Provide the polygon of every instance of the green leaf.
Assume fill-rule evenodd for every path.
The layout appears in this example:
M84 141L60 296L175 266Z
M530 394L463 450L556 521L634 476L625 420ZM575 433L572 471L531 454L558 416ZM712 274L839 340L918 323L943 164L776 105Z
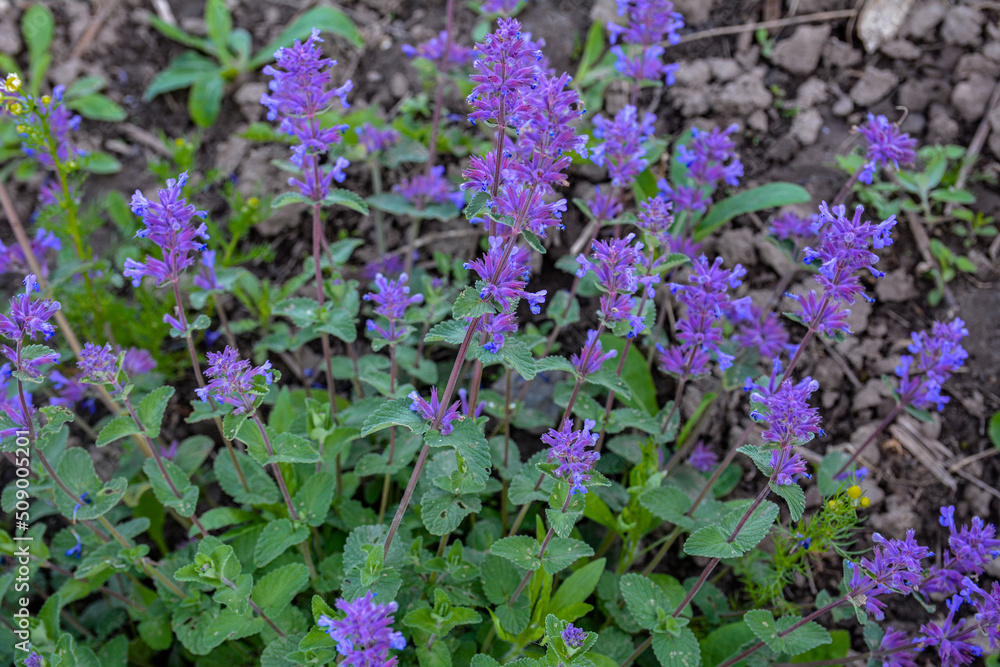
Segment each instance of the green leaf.
M40 4L32 4L23 14L21 24L22 33L29 52L29 59L31 76L29 82L32 95L37 96L46 71L51 60L50 48L54 33L54 21L53 16L49 9Z
M470 202L466 206L464 210L465 217L470 221L489 203L490 199L489 193L485 191L480 191L475 194Z
M208 35L215 47L222 61L226 62L229 58L227 43L233 28L231 15L224 0L207 0L204 15Z
M276 433L272 428L265 427L273 453L269 453L256 423L244 422L236 438L247 445L247 451L260 465L265 466L274 463L314 463L320 460L319 454L312 441L299 435L289 432Z
M997 449L1000 449L1000 411L998 411L990 418L988 428L988 435L990 440Z
M191 118L199 127L206 128L213 125L219 113L225 86L225 81L220 72L216 71L193 82L188 99L188 107Z
M477 281L476 286L470 286L465 288L456 300L453 307L453 315L458 321L462 318L470 317L475 318L490 313L496 313L496 308L491 302L482 300L479 295L481 290L485 285L485 281Z
M478 496L471 494L458 495L436 488L431 488L422 498L420 504L420 514L425 527L432 535L441 536L451 532L458 528L464 518L472 513L481 511L482 504Z
M545 254L546 250L542 244L540 238L529 230L522 230L522 236L525 241L532 249L541 254Z
M604 27L600 21L594 21L589 29L577 72L574 81L582 81L593 65L597 63L605 48L605 38Z
M580 540L569 538L553 537L550 541L545 553L542 557L542 564L545 571L550 574L554 574L568 567L578 559L593 556L594 552L590 545Z
M546 310L546 315L555 322L556 325L563 328L580 320L580 307L579 302L575 297L571 297L568 290L558 290L549 301Z
M275 615L284 609L291 602L295 595L308 587L309 575L307 567L300 563L292 563L273 570L259 580L255 586L251 598L262 609L270 615Z
M220 454L215 458L214 467L215 474L223 490L238 503L259 506L271 505L280 501L280 493L276 484L260 465L248 455L241 452L234 452L247 480L249 491L245 489L239 480L238 474L232 460L231 456L226 453Z
M153 27L166 37L183 45L209 53L212 51L212 46L208 40L188 34L180 28L175 25L166 22L156 16L149 16L148 20Z
M690 555L718 558L733 558L741 556L755 546L764 538L777 517L779 510L778 506L768 501L764 501L747 521L734 540L729 542L729 537L746 510L740 508L726 515L721 522L721 526L713 525L707 526L693 533L685 542L684 551Z
M159 436L162 419L167 405L170 399L174 395L175 389L170 386L164 386L156 389L148 394L141 400L136 409L136 414L150 438L154 439Z
M127 480L122 477L114 478L103 485L96 473L92 459L87 451L79 447L70 447L63 455L56 472L74 497L70 497L59 490L54 494L57 506L64 516L79 520L96 519L111 510L124 495L127 487ZM85 492L90 503L81 502L80 498Z
M143 469L152 485L155 496L163 505L175 509L181 516L190 517L195 511L199 494L199 490L197 486L191 484L185 473L170 460L162 459L163 464L179 496L172 490L155 460L150 458L144 462Z
M630 390L631 397L627 399L622 397L622 403L643 410L649 414L656 414L658 408L656 398L656 392L651 373L644 356L633 344L629 350L621 376ZM605 333L599 338L605 351L614 349L619 353L616 362L621 358L625 343L621 338Z
M124 414L115 418L102 429L95 441L96 447L102 447L123 437L129 436L140 432L139 428L128 414Z
M774 493L785 500L789 508L790 516L793 521L799 521L804 513L805 507L805 495L803 489L796 483L784 485L778 485L772 482L768 484Z
M143 95L143 101L149 101L162 93L189 88L197 81L210 76L218 71L218 65L210 59L193 52L185 52L173 60L166 69L158 73L150 83ZM151 20L156 18L151 16Z
M369 215L369 207L363 198L352 191L340 188L331 188L326 197L323 199L322 206L326 207L338 205L348 208L364 215Z
M695 241L700 241L730 220L740 215L770 208L777 208L793 204L810 202L811 196L808 191L799 185L782 182L774 182L739 193L713 205L707 214L696 226L694 236Z
M698 667L702 664L700 646L694 634L690 629L685 627L681 629L677 637L670 634L654 634L653 639L653 650L662 667Z
M744 621L754 634L770 648L776 652L794 656L824 644L832 643L832 639L829 632L815 622L810 622L785 635L781 634L796 623L800 621L802 617L797 615L787 615L776 621L771 611L764 610L751 610L744 613Z
M692 499L678 487L665 486L648 490L640 496L640 504L660 519L688 529L694 526L694 521L685 515L692 506Z
M115 174L121 171L122 167L121 163L115 158L109 154L101 151L94 151L87 156L82 162L81 166L83 170L89 173L101 175Z
M392 426L403 426L416 433L425 433L430 424L416 412L410 409L411 399L405 398L396 400L387 400L374 410L364 422L360 435L363 437Z
M313 204L312 200L299 192L293 191L282 193L274 197L271 201L271 208L274 209L280 208L289 205L299 203L309 205Z
M506 559L523 570L536 570L540 564L538 553L540 546L536 539L526 536L514 536L499 539L490 546L490 554Z
M509 558L488 554L483 560L479 572L484 592L488 600L494 605L499 605L508 601L521 580L522 576ZM491 546L491 552L496 543Z
M314 27L323 32L335 34L346 38L359 48L363 47L364 42L356 26L350 18L342 12L331 7L315 7L301 16L275 39L259 51L248 64L249 69L256 69L273 59L273 55L279 48L289 46L297 39L306 39Z
M104 95L96 93L68 100L65 105L85 118L100 121L119 122L125 120L127 113L123 107Z
M606 368L602 368L586 377L586 382L604 387L615 393L624 403L631 399L631 391L623 378L619 378L614 372Z
M296 493L293 499L293 504L301 519L311 526L317 527L323 525L330 508L336 488L336 480L333 475L327 472L319 472L309 476L305 482Z
M473 485L485 485L491 471L491 456L489 446L481 427L470 419L452 423L453 429L450 434L444 435L434 431L427 432L425 436L425 444L432 448L441 447L449 447L455 450L458 457L458 474L467 478Z
M671 613L675 608L665 592L656 584L645 576L635 573L629 573L620 578L619 587L628 609L637 623L646 630L651 630L658 625L664 612Z
M235 588L231 588L227 586L223 586L217 589L213 596L213 600L221 604L224 604L236 614L245 614L249 606L249 601L253 585L253 577L249 574L242 574L234 580Z
M598 558L572 573L564 580L550 600L548 607L550 612L558 614L560 610L575 604L584 602L595 590L603 572L606 562L606 558Z
M271 520L260 530L254 551L254 562L258 568L264 567L287 550L308 538L309 530L305 525L294 526L292 521L286 518Z

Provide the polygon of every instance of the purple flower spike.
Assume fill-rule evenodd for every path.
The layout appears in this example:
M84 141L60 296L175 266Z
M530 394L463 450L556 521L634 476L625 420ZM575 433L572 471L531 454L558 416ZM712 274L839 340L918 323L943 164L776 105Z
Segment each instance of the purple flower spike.
M404 44L401 49L408 58L420 57L430 60L439 66L444 62L449 70L461 68L471 63L475 57L474 49L457 44L453 38L449 48L448 43L448 35L446 31L442 31L437 35L424 43L414 47L408 44Z
M907 134L899 131L898 127L890 123L884 115L875 116L869 112L867 122L857 129L868 142L868 147L866 157L868 161L864 166L859 176L860 181L867 184L871 184L875 173L880 166L891 164L898 170L900 163L909 164L913 162L916 156L915 149L918 143Z
M200 289L207 291L211 291L220 289L215 270L216 251L210 250L205 250L202 254L201 262L202 264L202 272L196 275L193 280L193 284Z
M717 454L704 445L703 441L699 441L694 448L689 456L688 463L697 470L704 473L710 472L714 470L718 463L719 459Z
M355 130L360 144L365 148L368 154L383 150L395 144L399 139L399 134L394 128L388 128L380 129L371 124L366 122Z
M587 636L586 632L570 623L561 633L561 637L563 641L569 649L576 649L582 647L586 640Z
M639 80L654 80L663 78L668 86L674 82L674 75L678 68L677 64L665 65L661 60L664 50L660 43L666 41L673 45L678 43L680 38L678 32L684 25L683 17L674 10L673 3L668 0L617 0L618 14L626 18L626 26L610 22L607 27L612 45L621 39L623 46L615 46L611 49L617 58L616 69L626 76Z
M613 120L609 120L600 115L594 116L595 137L604 141L591 150L591 160L599 166L607 166L612 183L615 187L627 187L648 165L648 161L644 159L646 151L642 146L642 141L653 134L656 117L650 113L645 114L640 122L636 106L627 105L618 112Z
M25 659L24 664L25 667L43 667L43 663L42 659L40 655L33 651L32 651L30 655Z
M31 301L31 293L41 291L35 274L28 274L23 282L24 292L13 297L10 302L10 315L0 314L0 334L17 342L27 339L35 340L40 333L46 341L55 334L55 326L47 322L61 307L60 303L52 300L44 299Z
M408 280L407 274L403 273L396 280L389 280L379 272L374 280L377 291L365 294L363 300L375 302L375 313L391 320L402 318L405 314L406 309L410 306L422 303L424 299L423 294L410 295L410 287L406 284Z
M280 120L281 131L297 139L299 143L292 148L292 163L303 171L304 180L290 178L289 183L299 188L302 194L313 201L322 201L328 192L334 179L343 181L343 169L349 164L345 158L338 158L325 175L319 161L321 155L328 152L331 146L341 143L345 125L323 128L319 116L331 106L335 98L339 99L342 107L347 108L346 95L354 87L350 79L337 88L332 88L332 68L337 62L322 56L318 29L314 29L311 36L304 42L297 40L293 46L279 49L275 54L276 66L266 66L262 71L273 78L269 85L269 92L262 95L260 102L268 108L268 120Z
M480 278L488 283L480 292L480 299L491 301L502 311L510 311L518 299L523 298L527 300L533 313L538 314L547 291L532 293L525 291L528 278L528 271L518 263L512 252L505 260L504 255L505 240L501 237L497 236L489 238L490 247L484 257L464 264L464 268L476 271Z
M479 330L487 337L488 341L483 346L485 350L493 354L498 353L502 348L505 342L505 334L515 333L518 329L518 324L516 316L511 313L507 313L493 314L489 313L484 316Z
M947 324L935 321L930 333L924 331L911 333L912 342L907 348L915 356L903 355L895 371L900 380L900 403L922 409L934 407L941 411L950 398L941 395L942 384L962 366L968 354L960 344L962 339L968 335L968 331L960 317Z
M112 384L117 382L117 355L108 343L101 347L89 342L83 346L77 365L86 381L95 384Z
M894 629L891 625L887 627L879 646L878 653L883 655L883 667L916 667L916 652L913 647L913 642L904 631Z
M578 374L583 378L599 371L604 361L617 357L617 349L604 352L597 331L592 329L587 332L587 341L579 353L571 356L570 361Z
M521 0L485 0L480 7L483 14L500 14L509 15L519 4Z
M674 224L673 202L663 196L649 197L641 203L636 225L656 240L660 247L666 249L671 243L670 227Z
M148 256L145 263L126 258L124 275L132 279L133 286L138 287L146 276L154 279L158 285L177 280L182 272L196 261L191 253L205 251L205 245L201 242L209 238L207 226L203 222L199 224L191 222L195 218L205 218L207 213L188 203L182 192L188 178L185 171L176 179L167 179L166 189L159 189L156 202L149 200L137 189L130 204L133 212L142 218L144 228L137 232L136 237L149 240L162 251L163 261Z
M232 347L227 346L223 352L208 352L209 365L204 374L211 379L206 386L195 390L199 398L206 403L210 396L221 402L235 406L234 414L253 412L253 395L259 393L255 386L255 377L262 377L267 385L271 384L273 377L269 360L259 367L252 367L250 362L239 357L239 353Z
M410 392L409 397L412 401L410 409L419 414L425 419L433 423L441 408L436 387L431 389L431 402L426 401L416 391ZM453 430L452 422L461 417L459 410L461 401L456 401L444 412L438 429L442 435L449 435Z
M460 191L452 191L451 184L445 176L445 169L443 164L432 167L430 174L420 173L412 177L403 179L401 183L394 186L393 190L404 196L409 202L422 209L429 203L451 203L459 209L464 205L464 198Z
M773 450L771 456L771 465L774 470L773 477L775 484L783 486L791 485L795 483L795 476L800 475L810 479L812 477L806 473L807 467L805 461L799 453L792 453L790 447L785 449Z
M551 429L541 437L542 442L549 444L548 461L560 463L553 474L571 484L571 494L587 492L585 484L592 477L589 473L600 456L598 452L586 449L595 445L599 435L590 431L597 425L594 420L585 420L583 430L572 430L572 420L567 419L560 430Z
M530 89L538 74L538 61L542 59L540 52L533 48L528 35L521 32L521 24L516 20L500 18L496 31L486 37L483 43L476 45L476 49L482 56L473 63L477 73L470 78L476 85L468 99L474 110L468 117L472 123L493 119L499 126L506 127L520 109L522 98Z
M748 387L754 390L750 397L755 406L750 416L755 420L765 425L762 436L765 441L776 444L783 448L807 442L821 432L819 410L809 405L809 397L820 385L808 376L795 384L790 378L778 384L781 373L781 364L776 359L771 377L766 385L758 385L748 379Z
M366 595L350 602L340 598L334 605L345 615L341 618L332 618L323 614L316 623L337 643L337 650L344 658L339 664L351 667L394 667L399 663L396 656L389 657L389 650L401 651L406 647L406 641L401 632L392 631L393 615L399 607L394 601L379 605L374 602L375 594L369 591Z
M593 270L600 288L606 293L601 296L599 314L607 326L612 327L619 322L628 322L630 327L629 338L638 335L644 327L644 318L632 312L635 306L634 292L642 285L651 296L653 290L652 285L659 281L659 275L644 276L640 277L637 271L643 268L642 243L632 243L636 235L630 234L623 238L594 241L592 245L593 251L590 260L581 254L576 261L582 266L577 272L577 277L583 277L589 270Z
M917 647L922 650L927 647L936 647L942 667L955 667L971 663L976 658L982 655L982 649L978 646L969 642L976 636L975 628L966 626L966 619L961 619L956 623L954 617L962 603L962 598L956 595L946 603L949 612L945 620L940 624L933 622L920 626L921 635L916 638Z
M157 363L150 353L146 350L134 347L130 347L125 353L123 364L123 368L130 377L137 377L144 374L152 372L156 367Z
M819 216L815 214L806 218L801 217L793 211L788 211L774 218L769 228L769 233L779 239L789 239L795 241L804 241L812 238L815 233L814 227L819 220Z

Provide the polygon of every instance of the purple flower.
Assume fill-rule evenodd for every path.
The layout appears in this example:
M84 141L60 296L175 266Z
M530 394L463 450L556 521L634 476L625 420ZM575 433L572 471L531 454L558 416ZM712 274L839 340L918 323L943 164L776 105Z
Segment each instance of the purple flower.
M579 353L571 356L570 361L578 374L584 378L599 371L604 361L617 357L617 350L603 351L601 342L598 336L598 331L592 329L587 332L587 341Z
M142 218L144 228L137 232L136 237L149 240L161 250L163 259L159 260L147 256L145 264L126 258L124 275L132 279L133 287L139 287L144 276L152 277L158 285L177 280L182 272L194 263L193 252L205 250L205 245L197 240L209 239L207 226L203 222L195 226L191 220L196 217L204 219L208 213L199 211L187 201L181 192L188 179L186 171L176 179L167 179L166 188L158 190L157 201L150 201L137 189L130 204L134 213Z
M789 239L795 241L800 241L810 239L815 235L815 226L820 222L818 214L803 218L793 211L787 211L773 220L769 228L769 233L779 239Z
M72 547L64 551L66 557L80 559L82 555L82 544L80 539L78 535L74 531L73 533L76 540L76 544Z
M582 278L589 270L593 270L599 286L604 293L601 297L599 314L606 325L610 328L617 322L628 322L630 329L628 336L633 337L639 334L645 326L643 317L632 313L635 306L634 292L642 285L646 287L648 296L652 296L653 290L652 285L660 280L658 275L639 277L637 269L642 269L643 258L641 251L644 247L642 243L637 242L633 245L635 234L630 234L625 237L608 240L595 240L592 244L592 255L590 259L581 254L577 257L577 261L581 266L576 275Z
M349 108L346 97L354 85L349 80L339 87L332 89L332 68L337 62L321 56L319 29L314 29L309 39L303 43L297 39L293 46L279 49L275 54L276 66L266 66L262 71L273 78L269 85L270 92L262 95L260 102L268 108L268 120L280 120L280 130L297 139L299 143L292 148L292 163L303 171L304 181L294 178L289 179L289 183L299 188L303 195L314 201L320 201L326 196L334 179L343 180L343 170L350 163L340 156L325 174L320 164L320 156L329 151L331 146L340 143L347 126L341 125L323 128L319 116L331 106L334 98L339 98L342 107Z
M441 410L441 406L436 387L431 389L431 399L429 403L415 391L410 393L409 397L412 401L410 409L419 414L426 420L433 422ZM438 429L442 435L449 435L453 430L452 422L461 416L459 412L460 402L456 401L443 413Z
M703 441L699 441L691 452L688 463L697 470L704 473L713 471L718 464L719 460L718 455L710 449L704 445Z
M714 353L723 371L732 365L733 357L721 351L718 346L722 341L722 325L727 311L739 312L744 307L749 308L749 297L731 302L727 292L740 286L746 271L740 264L729 270L722 268L722 258L718 258L710 265L703 255L693 262L688 285L671 284L671 290L676 296L677 301L686 306L685 312L677 321L676 344L668 348L658 345L660 368L665 372L681 377L697 376L708 372L709 353Z
M786 348L789 341L789 335L777 315L771 311L764 316L757 305L751 305L749 309L749 317L739 317L734 320L738 330L732 338L744 348L756 349L762 358L769 361L779 357Z
M773 470L773 479L775 483L780 486L786 486L794 484L796 475L801 475L811 479L811 476L806 473L807 466L805 461L799 453L791 451L791 447L784 448L772 451L771 456L771 466Z
M25 659L24 664L25 667L43 667L42 659L40 655L33 651L32 651L30 655Z
M917 143L915 139L910 138L908 134L900 132L898 127L890 123L884 115L875 116L869 112L867 123L857 128L868 142L866 157L867 161L859 175L859 181L871 185L875 171L883 165L892 164L898 171L900 161L904 164L909 164L913 162L916 156L915 150Z
M484 408L487 404L485 400L480 400L475 407L475 409L470 415L470 408L468 400L468 393L464 388L460 388L457 392L459 396L461 414L468 418L470 417L476 419L480 417Z
M583 646L586 640L587 636L586 632L570 623L561 633L561 637L566 646L570 649L577 649Z
M602 221L611 221L618 217L621 213L623 208L616 195L613 189L607 194L601 190L600 186L595 186L595 191L593 195L586 203L597 220Z
M666 41L673 45L679 43L678 31L685 25L682 16L674 10L673 3L668 0L617 0L619 16L627 17L625 26L610 22L607 26L611 43L615 44L620 38L624 46L614 46L611 50L617 57L616 69L625 75L638 80L665 79L667 85L674 83L674 74L678 68L677 64L664 65L661 60L664 50L660 43Z
M646 152L642 145L643 140L653 134L656 117L650 113L645 114L640 123L636 106L626 105L610 121L599 114L593 118L595 129L594 136L604 141L591 150L591 160L599 166L607 166L612 183L615 187L628 187L648 165L648 161L644 159Z
M80 357L76 364L83 376L82 380L91 384L113 384L117 382L118 372L118 355L111 349L111 345L106 342L102 348L92 343L84 343L83 348L80 352Z
M202 272L196 275L193 280L193 284L200 289L207 291L211 291L221 289L217 279L215 269L216 251L210 250L205 250L202 254L201 260L202 266Z
M153 371L156 367L157 363L150 353L146 350L134 347L126 349L123 364L123 368L130 377L136 377Z
M904 631L894 629L891 625L887 627L879 646L877 653L881 654L883 667L916 667L916 652L910 648L914 643Z
M404 196L410 202L419 208L423 208L429 203L452 203L456 208L461 209L464 203L464 198L461 192L451 190L451 184L445 176L445 168L443 164L432 167L429 174L423 172L408 178L404 178L402 182L394 186L393 190Z
M394 144L399 140L399 133L394 129L390 127L381 129L367 122L355 129L359 142L366 150L369 155L378 151L384 150Z
M34 99L33 102L36 112L26 116L22 113L18 118L18 123L25 131L18 130L22 140L22 150L27 156L32 157L45 167L55 169L55 159L64 164L86 155L85 151L78 149L71 140L71 132L79 130L81 118L70 111L63 102L65 86L59 85L53 88L52 95ZM12 91L2 93L7 111L11 111L13 105L27 106L28 100L19 93ZM54 156L52 150L53 144L55 148Z
M674 222L673 207L673 202L663 196L656 196L645 199L640 205L640 209L637 218L636 226L641 229L655 239L661 248L666 248L670 243L671 236L670 229Z
M533 313L538 314L547 291L531 293L525 291L529 272L515 260L511 253L504 253L505 241L502 237L494 236L489 239L490 248L484 257L464 264L464 268L473 270L488 284L480 290L479 298L485 301L491 301L502 311L511 310L519 298L527 299Z
M511 313L501 313L497 314L487 313L483 317L480 327L480 331L487 337L488 341L483 346L486 351L494 354L498 353L505 343L505 334L513 333L517 331L518 327L516 316Z
M23 273L29 268L23 251L19 245L7 246L0 241L0 273L11 272ZM61 244L59 240L52 232L39 228L30 244L33 253L38 260L43 260L47 250L61 250ZM48 265L43 261L41 266L43 278L48 275Z
M763 422L765 427L761 435L766 442L775 443L783 448L807 442L821 432L819 410L809 405L809 397L820 385L809 376L796 383L789 379L779 382L781 367L779 360L774 360L772 374L766 384L755 384L748 377L747 388L754 390L750 397L754 407L751 416L755 421Z
M973 517L971 525L964 525L957 530L954 521L954 506L941 507L940 523L950 529L949 548L955 559L955 568L965 574L981 575L986 565L992 560L1000 557L1000 540L996 539L996 525L984 522L980 517Z
M969 641L975 637L975 628L966 627L966 619L960 619L956 624L954 617L962 603L962 598L956 594L947 604L949 612L943 623L939 624L935 622L921 625L920 629L921 635L916 638L917 645L921 650L932 646L936 647L942 667L954 667L971 663L974 659L982 654L982 649Z
M940 412L950 398L941 395L942 384L963 364L968 355L960 343L969 333L960 317L947 324L935 321L930 333L924 331L911 333L912 342L907 349L915 356L903 355L895 371L900 380L900 402L905 405L912 405L919 409L927 409L935 405Z
M739 130L739 125L733 124L724 130L714 127L709 133L692 127L692 139L689 145L678 145L678 159L688 170L688 176L701 186L709 186L713 188L723 181L734 187L739 184L739 179L743 174L743 168L737 155L735 143L729 136Z
M406 309L410 306L422 303L424 299L423 294L410 295L410 287L406 284L408 280L408 275L402 272L396 280L389 280L379 272L374 279L376 291L365 294L363 300L375 302L374 313L391 320L402 318L405 314Z
M484 0L480 9L483 14L509 14L517 7L521 0Z
M560 430L551 429L541 437L542 442L549 444L548 461L560 463L553 474L571 484L571 493L587 493L585 484L591 477L589 473L600 456L598 452L586 448L595 446L599 434L590 432L597 424L592 420L585 420L583 430L573 430L572 419L566 419Z
M205 386L194 391L204 403L211 397L221 402L235 406L234 414L251 413L254 408L252 396L262 393L255 378L261 377L266 385L270 385L273 377L269 360L259 367L252 367L250 362L239 357L239 352L228 345L222 352L208 352L209 365L204 374L211 380Z
M995 650L1000 648L1000 583L993 581L991 591L984 590L966 577L963 581L963 587L962 596L969 600L975 609L975 620L989 639L991 648Z
M437 35L424 43L414 47L408 44L404 44L401 49L408 58L422 57L429 60L440 66L441 62L447 63L447 70L457 69L467 65L475 59L475 50L458 44L453 40L448 45L448 35L447 31L442 31Z
M514 19L500 18L495 32L487 36L483 42L475 47L481 56L473 63L476 73L471 78L475 86L467 101L474 109L468 119L474 123L493 119L500 127L507 127L520 110L523 96L536 80L541 53L533 48L528 35L522 33L520 23Z
M63 406L73 410L77 404L85 401L87 397L87 386L74 377L68 378L56 370L49 371L49 378L52 382L56 395L49 399L49 405ZM93 406L91 405L91 412L93 412Z
M51 339L55 332L55 326L47 322L61 307L60 303L53 300L43 299L31 301L31 291L39 292L40 288L35 275L29 273L23 281L24 292L13 297L10 302L10 315L0 314L0 334L16 342L20 342L25 339L35 340L38 334L42 334L45 340Z
M407 645L402 633L392 630L393 615L399 607L394 601L379 605L374 602L375 594L369 591L366 595L350 602L341 598L334 605L345 615L341 618L332 618L322 614L316 624L325 630L337 644L337 650L344 658L339 664L352 667L395 667L397 660L396 656L389 657L389 650L403 650Z
M161 446L158 446L160 455L164 458L169 460L173 460L176 456L178 452L179 443L176 439L171 441L169 446L165 448Z

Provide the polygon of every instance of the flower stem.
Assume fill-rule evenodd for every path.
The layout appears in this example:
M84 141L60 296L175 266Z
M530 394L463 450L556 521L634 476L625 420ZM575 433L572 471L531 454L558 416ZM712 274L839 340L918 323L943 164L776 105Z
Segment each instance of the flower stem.
M508 605L512 605L523 591L534 574L535 570L530 570L524 576L508 602ZM554 535L554 527L550 525L542 542L537 557L540 561L544 555L548 545ZM572 490L569 490L565 500L560 510L560 514L565 514L568 507L573 496Z

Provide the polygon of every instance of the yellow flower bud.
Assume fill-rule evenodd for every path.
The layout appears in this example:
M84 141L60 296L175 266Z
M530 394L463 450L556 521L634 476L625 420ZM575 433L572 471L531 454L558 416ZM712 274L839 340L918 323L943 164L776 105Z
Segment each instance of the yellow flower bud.
M863 508L867 508L870 506L871 502L870 498L866 497L862 497L860 500L860 506Z
M20 113L21 111L21 105L18 103L12 103L9 108L11 114L16 115Z
M848 488L847 493L848 497L852 500L856 500L862 495L862 491L860 487L855 485Z
M180 137L179 137L175 139L175 145L179 147L184 146L185 142L184 138Z
M259 199L256 197L251 197L247 200L247 204L251 207L255 208L260 205L259 204Z
M48 106L51 102L51 97L47 95L45 95L40 98L41 103L45 106Z
M828 507L831 509L835 509L837 505L836 501L832 499L828 501Z
M8 73L5 80L4 85L8 92L15 92L22 86L22 82L18 75L14 73Z

